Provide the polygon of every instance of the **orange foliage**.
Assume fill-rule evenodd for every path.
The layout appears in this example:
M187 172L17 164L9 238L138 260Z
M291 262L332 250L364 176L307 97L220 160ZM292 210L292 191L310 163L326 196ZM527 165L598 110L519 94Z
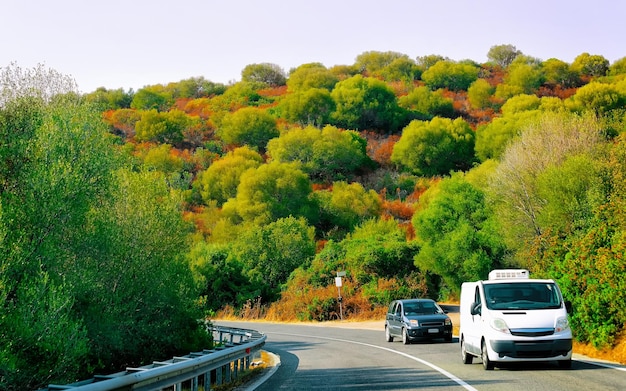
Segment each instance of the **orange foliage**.
M390 201L388 200L383 201L383 215L387 215L395 218L399 220L410 221L415 211L413 205L399 200L394 199Z
M387 83L397 97L400 97L408 94L409 90L409 87L406 82L400 81L393 81L395 82L391 82Z
M191 116L197 116L203 119L208 119L213 112L210 98L200 98L196 99L189 100L181 110L187 114Z
M367 140L367 155L373 160L383 166L387 166L391 165L391 155L393 151L393 147L400 137L400 135L383 135L372 132L365 131L360 134Z
M265 319L271 321L318 321L339 320L342 314L344 319L361 320L365 319L380 318L385 308L373 306L361 292L353 281L348 278L344 278L341 290L343 300L341 310L338 301L338 289L330 280L329 285L322 287L313 287L307 284L306 278L301 277L302 281L297 281L297 276L295 281L291 281L289 288L283 292L279 301L271 303L265 314Z
M549 85L545 85L541 86L537 94L539 97L548 96L557 97L563 100L568 98L575 94L578 88L564 88L560 85L551 86Z
M280 86L263 89L257 91L257 92L260 96L267 97L276 97L281 96L287 93L287 87L285 84L284 86Z
M313 191L326 190L332 190L332 184L326 183L313 183L312 186Z
M186 106L191 100L191 98L178 98L175 103L174 106L175 109L182 111L184 111Z

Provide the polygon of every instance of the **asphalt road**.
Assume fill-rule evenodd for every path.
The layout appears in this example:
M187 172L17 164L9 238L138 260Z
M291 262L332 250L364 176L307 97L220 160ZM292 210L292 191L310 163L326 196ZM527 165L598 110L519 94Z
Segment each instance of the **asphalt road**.
M280 365L269 379L255 389L259 391L295 390L304 391L335 390L363 391L368 390L499 390L522 390L526 391L543 390L626 390L626 366L600 362L575 355L571 370L562 370L553 362L511 365L491 371L484 371L479 358L470 365L462 365L458 338L451 343L442 342L427 342L404 345L400 341L389 343L384 340L382 324L380 330L351 328L347 325L336 327L270 323L224 322L220 321L215 324L257 330L268 335L264 350L280 356Z

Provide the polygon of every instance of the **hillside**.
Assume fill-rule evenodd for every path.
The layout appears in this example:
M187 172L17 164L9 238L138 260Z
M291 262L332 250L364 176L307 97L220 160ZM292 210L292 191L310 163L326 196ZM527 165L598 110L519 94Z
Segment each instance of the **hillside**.
M578 343L618 355L624 346L626 277L624 260L626 211L626 57L611 64L600 55L580 54L571 65L557 59L542 60L525 55L510 45L493 46L484 65L432 55L414 59L396 52L364 52L353 63L329 68L317 63L304 64L287 72L272 64L251 64L242 71L242 80L227 86L198 77L130 91L100 89L80 96L69 78L41 68L24 72L11 66L2 70L3 84L0 100L0 230L3 272L0 287L6 310L0 324L11 344L0 345L3 381L30 379L32 385L83 377L86 367L107 372L204 341L195 319L219 314L284 321L324 321L338 319L339 293L345 319L377 318L393 298L416 296L455 301L462 281L484 278L493 267L524 267L536 276L556 279L575 310L569 319ZM338 272L346 272L340 292L334 282Z

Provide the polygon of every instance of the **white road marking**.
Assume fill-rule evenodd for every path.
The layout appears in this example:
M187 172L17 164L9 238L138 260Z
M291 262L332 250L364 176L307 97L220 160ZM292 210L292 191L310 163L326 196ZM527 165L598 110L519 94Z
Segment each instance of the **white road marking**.
M310 338L315 338L333 341L349 343L361 345L383 350L400 355L420 363L431 368L445 376L467 390L474 391L478 391L476 389L459 378L445 370L429 362L414 356L396 350L376 345L356 341L341 339L307 335L283 333L269 332L265 334L276 334Z

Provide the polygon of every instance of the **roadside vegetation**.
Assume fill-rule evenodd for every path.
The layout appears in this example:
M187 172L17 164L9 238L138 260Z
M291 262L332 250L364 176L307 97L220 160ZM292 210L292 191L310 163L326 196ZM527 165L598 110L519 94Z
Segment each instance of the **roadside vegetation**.
M393 298L426 296L440 301L456 301L462 281L485 278L491 268L528 268L534 276L556 279L575 309L570 319L579 348L626 363L626 228L626 57L611 63L602 56L582 53L572 63L534 58L509 45L492 46L485 64L433 55L412 58L396 52L364 52L348 65L303 64L286 72L274 64L252 64L243 69L241 81L225 86L199 77L127 91L101 89L81 95L72 79L41 66L27 71L12 63L0 72L0 390L35 389L51 383L61 384L137 365L210 344L198 320L227 314L241 318L292 321L325 321L339 319L337 272L346 272L340 292L344 319L378 319Z

